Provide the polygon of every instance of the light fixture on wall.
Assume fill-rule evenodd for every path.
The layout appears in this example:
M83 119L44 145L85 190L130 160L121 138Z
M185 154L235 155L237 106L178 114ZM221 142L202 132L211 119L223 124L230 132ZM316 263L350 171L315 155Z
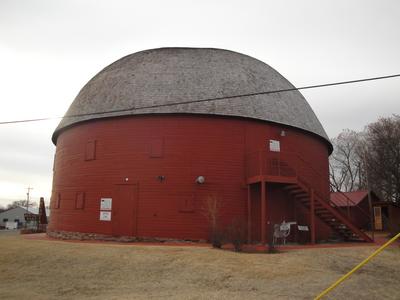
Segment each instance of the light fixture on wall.
M205 177L203 176L198 176L196 179L196 183L199 184L204 184L205 180Z
M280 136L283 137L287 136L286 135L286 134L285 130L281 130Z

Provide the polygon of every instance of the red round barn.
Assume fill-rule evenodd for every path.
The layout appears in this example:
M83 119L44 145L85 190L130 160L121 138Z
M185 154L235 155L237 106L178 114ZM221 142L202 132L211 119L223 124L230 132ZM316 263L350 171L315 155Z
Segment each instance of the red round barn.
M307 226L310 239L326 238L333 228L327 219L312 213L329 194L328 159L332 147L320 123L302 95L283 76L266 64L251 57L231 51L217 49L163 48L134 53L118 60L101 71L83 87L53 135L56 151L51 205L52 215L48 230L49 234L58 235L78 234L85 237L87 233L103 236L123 236L145 238L208 239L210 230L210 203L215 205L218 226L224 228L236 220L241 220L245 225L248 238L251 242L266 241L275 223L292 222L290 227ZM253 93L278 90L288 91L259 94Z

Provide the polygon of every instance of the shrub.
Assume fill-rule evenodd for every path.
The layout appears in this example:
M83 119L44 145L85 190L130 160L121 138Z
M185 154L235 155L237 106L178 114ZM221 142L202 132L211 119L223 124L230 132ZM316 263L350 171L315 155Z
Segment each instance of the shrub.
M240 219L234 219L230 224L228 227L228 233L229 241L233 244L235 252L240 252L242 251L242 247L246 240L246 225L244 221Z
M225 235L223 230L221 230L217 225L216 227L212 229L211 234L210 233L211 238L210 238L212 246L215 248L221 248L224 242Z

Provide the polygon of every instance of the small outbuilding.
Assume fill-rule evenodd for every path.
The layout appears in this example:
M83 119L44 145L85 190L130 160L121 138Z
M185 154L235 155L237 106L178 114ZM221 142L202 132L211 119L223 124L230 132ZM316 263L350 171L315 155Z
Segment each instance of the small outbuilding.
M28 211L25 207L24 207L18 206L6 210L0 213L0 229L17 229L25 227L27 222L27 216L33 215L34 216L39 216L39 208L35 207L29 207ZM46 208L46 216L50 216L50 210Z
M383 201L378 201L373 203L373 210L374 222L375 230L389 231L393 234L400 232L400 206L394 203Z
M371 222L371 218L370 207L368 196L368 191L364 190L358 190L360 191L346 192L332 192L330 196L331 201L337 206L344 215L352 221L354 225L361 229L366 230L372 230ZM371 201L375 202L380 200L375 193L371 192Z
M359 228L363 230L372 230L371 219L373 224L373 229L379 231L385 231L396 232L400 231L400 207L394 203L383 201L377 196L375 192L371 191L370 196L371 203L369 203L368 192L367 190L358 190L360 191L346 192L335 192L331 193L331 200L341 211L345 215Z
M18 206L6 210L0 213L0 228L11 229L16 229L25 226L26 221L25 220L25 214L27 214L33 213L25 208L20 206Z

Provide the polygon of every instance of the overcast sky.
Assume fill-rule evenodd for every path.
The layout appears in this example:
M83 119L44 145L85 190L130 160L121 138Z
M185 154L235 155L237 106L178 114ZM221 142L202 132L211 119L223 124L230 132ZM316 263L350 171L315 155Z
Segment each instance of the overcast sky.
M0 121L14 120L63 115L83 85L105 66L125 55L150 48L179 46L224 48L247 54L263 61L277 70L297 87L309 85L400 73L400 1L354 1L249 1L172 1L104 1L98 0L30 1L0 0ZM52 165L55 148L51 141L51 135L60 120L8 125L0 125L0 206L26 197L26 187L33 186L32 196L35 201L42 195L48 202L51 193ZM381 117L400 112L400 78L380 81L303 91L329 136L334 137L344 128L358 130Z

